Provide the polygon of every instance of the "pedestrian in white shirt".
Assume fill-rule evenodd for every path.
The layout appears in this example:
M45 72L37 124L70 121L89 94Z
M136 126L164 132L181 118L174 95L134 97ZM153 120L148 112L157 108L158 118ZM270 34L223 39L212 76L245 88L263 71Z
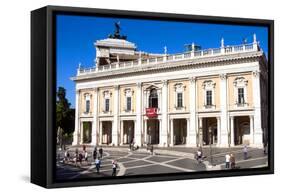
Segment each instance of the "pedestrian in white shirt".
M225 156L225 168L228 169L229 169L230 161L230 155L227 153Z

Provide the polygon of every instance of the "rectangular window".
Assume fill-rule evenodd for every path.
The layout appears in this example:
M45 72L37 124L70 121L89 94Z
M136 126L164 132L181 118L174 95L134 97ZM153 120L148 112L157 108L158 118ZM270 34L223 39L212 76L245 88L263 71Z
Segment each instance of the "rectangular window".
M245 103L244 96L244 88L238 88L238 104L244 104Z
M127 104L126 109L127 111L131 111L131 97L127 97Z
M183 104L182 93L177 93L177 107L183 107Z
M206 104L207 106L211 106L212 104L212 91L208 90L210 91L206 91Z
M105 112L109 112L109 99L105 99Z
M90 109L90 100L86 100L86 113L89 113Z

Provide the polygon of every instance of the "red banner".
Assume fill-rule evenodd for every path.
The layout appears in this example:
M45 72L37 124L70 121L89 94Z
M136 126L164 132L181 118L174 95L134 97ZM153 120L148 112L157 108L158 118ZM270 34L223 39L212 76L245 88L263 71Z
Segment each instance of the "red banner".
M150 118L157 117L157 108L146 108L146 116Z

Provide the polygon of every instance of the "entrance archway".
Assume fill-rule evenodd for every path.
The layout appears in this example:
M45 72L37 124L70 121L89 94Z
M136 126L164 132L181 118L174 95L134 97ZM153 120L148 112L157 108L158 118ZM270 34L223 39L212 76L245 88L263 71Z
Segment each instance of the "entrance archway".
M217 144L217 119L215 117L211 117L209 118L203 118L202 122L203 138L203 145Z
M151 120L147 120L147 143L150 144L159 144L159 120L157 119L149 119Z
M185 144L186 142L187 131L186 128L186 119L174 119L173 124L174 124L173 128L174 132L173 131L174 138L173 136L174 140L173 138L174 145L178 145Z
M92 122L83 122L83 135L82 133L83 137L83 143L91 143L92 139Z
M238 116L240 117L235 117L234 124L234 141L235 145L248 144L250 143L250 121L249 116Z
M110 121L103 121L102 124L102 144L111 144L112 142L112 122Z
M123 125L123 140L124 144L128 144L132 142L134 137L134 121L122 121L124 122Z

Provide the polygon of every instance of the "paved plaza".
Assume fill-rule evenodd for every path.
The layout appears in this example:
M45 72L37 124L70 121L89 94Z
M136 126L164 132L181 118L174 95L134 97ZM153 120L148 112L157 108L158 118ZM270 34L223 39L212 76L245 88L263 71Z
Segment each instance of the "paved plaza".
M96 170L92 155L93 147L87 147L86 149L89 154L88 162L82 160L82 164L78 163L77 165L71 161L64 163L63 162L64 151L58 151L57 166L57 179L59 180L83 178L106 177L112 175L112 160L117 160L118 164L117 172L117 176L122 176L141 175L152 174L171 173L188 172L212 170L225 170L225 157L226 153L234 153L236 160L236 166L239 168L255 168L267 166L268 162L267 154L264 154L263 149L251 148L248 149L248 158L244 161L242 147L228 148L217 148L203 147L204 162L200 163L195 159L195 154L198 148L187 148L183 147L165 148L158 148L154 149L154 154L152 154L144 148L134 151L130 151L127 147L103 147L104 152L103 157L101 160L101 167L99 175ZM76 147L70 147L69 151L70 155L70 158L74 158ZM80 153L82 151L82 147L78 147Z

